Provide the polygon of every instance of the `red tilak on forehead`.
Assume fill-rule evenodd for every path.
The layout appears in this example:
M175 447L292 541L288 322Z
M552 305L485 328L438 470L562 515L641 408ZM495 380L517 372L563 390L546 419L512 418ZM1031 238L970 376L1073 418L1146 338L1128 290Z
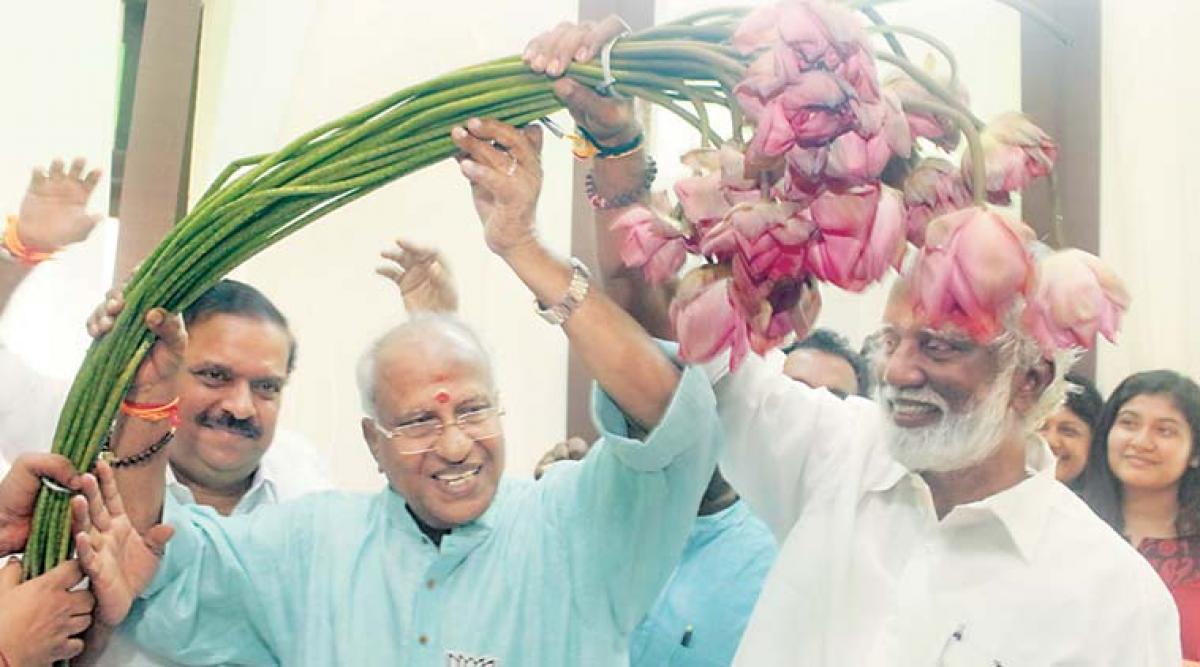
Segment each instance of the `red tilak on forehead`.
M444 404L449 402L450 396L448 392L444 390L438 390L435 394L434 399L439 403Z

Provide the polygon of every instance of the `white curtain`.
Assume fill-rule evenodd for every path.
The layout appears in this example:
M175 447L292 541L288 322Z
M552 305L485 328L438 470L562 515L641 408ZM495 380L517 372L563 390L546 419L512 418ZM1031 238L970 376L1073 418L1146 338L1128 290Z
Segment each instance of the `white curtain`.
M1195 377L1200 373L1200 348L1191 337L1200 331L1200 293L1196 263L1200 255L1200 232L1196 228L1200 206L1200 135L1196 134L1200 110L1200 78L1197 74L1196 26L1200 24L1200 4L1189 0L1159 0L1150 3L1108 0L1102 4L1102 99L1101 254L1126 281L1134 299L1117 346L1103 346L1099 355L1098 376L1102 390L1111 391L1122 378L1137 371L1168 367Z

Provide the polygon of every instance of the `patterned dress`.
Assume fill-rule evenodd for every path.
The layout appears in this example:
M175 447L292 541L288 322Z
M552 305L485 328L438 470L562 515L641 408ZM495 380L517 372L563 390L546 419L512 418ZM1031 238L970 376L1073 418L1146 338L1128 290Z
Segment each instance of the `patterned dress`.
M1183 658L1190 660L1200 660L1200 534L1179 538L1160 539L1148 538L1141 542L1139 550L1149 561L1167 585L1179 608L1182 637Z

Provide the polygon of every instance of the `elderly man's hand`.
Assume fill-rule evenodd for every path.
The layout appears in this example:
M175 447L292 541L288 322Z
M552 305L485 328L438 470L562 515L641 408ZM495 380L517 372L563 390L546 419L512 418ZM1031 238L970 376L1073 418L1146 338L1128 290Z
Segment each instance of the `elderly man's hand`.
M581 461L590 450L591 445L581 438L573 436L554 446L539 460L535 468L534 475L535 479L540 479L551 465L560 461L568 460Z
M534 225L536 206L542 182L540 155L542 140L541 126L532 125L519 129L498 120L471 118L464 127L455 127L451 133L452 139L462 152L459 158L461 171L470 181L473 199L479 216L484 225L485 239L490 249L501 257L507 257L515 251L537 245Z
M174 528L164 524L155 525L143 535L134 528L127 514L111 468L105 461L97 461L96 475L83 475L81 481L83 496L72 497L71 506L73 518L79 528L76 534L78 557L84 572L90 579L98 606L96 619L107 626L116 627L127 615L133 601L152 580L168 542L174 533Z
M64 562L45 574L22 584L20 561L12 560L0 572L0 653L14 667L45 665L75 657L84 649L84 642L74 636L85 631L91 624L95 600L88 590L71 591L84 577L77 561Z
M404 239L396 239L394 248L386 248L380 255L391 262L378 268L376 272L394 282L400 289L405 308L410 314L418 312L456 312L458 307L458 299L450 270L438 251L416 244Z
M561 76L571 62L586 62L598 57L604 44L621 33L626 27L619 17L612 15L599 22L563 23L531 40L524 51L523 59L535 72L543 72L554 77ZM555 93L566 106L576 123L586 129L603 147L610 148L627 144L637 137L642 131L633 111L633 106L630 100L613 96L603 96L569 78L563 78L556 82L554 88Z
M85 239L103 217L98 214L89 214L86 209L87 203L100 178L101 172L95 169L85 172L87 162L82 158L75 158L65 172L62 160L54 160L48 170L34 169L27 191L20 207L18 233L22 242L32 249L49 252Z
M28 537L37 495L41 487L40 477L46 477L67 488L76 489L79 485L79 480L75 469L69 460L57 454L39 453L22 455L15 460L12 467L0 483L0 556L23 550Z

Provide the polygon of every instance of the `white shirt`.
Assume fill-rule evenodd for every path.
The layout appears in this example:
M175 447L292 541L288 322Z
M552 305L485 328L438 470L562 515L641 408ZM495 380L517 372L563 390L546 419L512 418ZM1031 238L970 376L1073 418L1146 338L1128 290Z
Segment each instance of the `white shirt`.
M1054 459L1043 440L1032 438L1026 459L1031 475L1018 485L978 502L958 506L938 522L927 484L891 458L881 429L883 413L875 403L854 397L843 401L778 374L778 364L750 356L734 375L711 367L727 443L720 470L781 541L780 555L766 582L734 662L735 666L988 666L1095 665L1163 667L1181 664L1178 614L1166 588L1147 562L1054 476Z
M64 383L39 374L10 349L0 343L0 456L11 463L21 453L50 451L58 416L64 401L68 386Z

